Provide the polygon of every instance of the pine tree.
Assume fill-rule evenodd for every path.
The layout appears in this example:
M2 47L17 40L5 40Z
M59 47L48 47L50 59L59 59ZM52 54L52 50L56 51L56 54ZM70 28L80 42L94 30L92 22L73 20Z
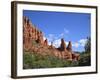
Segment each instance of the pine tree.
M91 38L89 37L87 37L87 39L84 49L85 47L85 52L88 53L90 53L91 49Z

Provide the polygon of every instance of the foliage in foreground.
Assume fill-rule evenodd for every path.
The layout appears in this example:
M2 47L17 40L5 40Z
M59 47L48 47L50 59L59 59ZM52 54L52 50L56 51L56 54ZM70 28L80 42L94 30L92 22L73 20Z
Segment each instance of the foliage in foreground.
M80 55L79 66L90 66L91 64L91 57L90 53L83 53Z
M26 69L41 68L48 68L63 67L68 67L83 66L90 66L90 55L88 54L83 53L85 54L81 54L81 59L78 61L71 61L60 59L56 57L52 56L47 56L49 55L45 56L44 56L34 53L25 52L23 55L23 68Z

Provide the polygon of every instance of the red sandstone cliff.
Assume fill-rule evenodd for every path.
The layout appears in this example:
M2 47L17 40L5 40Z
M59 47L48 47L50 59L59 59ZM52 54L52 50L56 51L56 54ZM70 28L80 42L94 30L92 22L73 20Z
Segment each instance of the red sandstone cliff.
M52 41L50 46L49 44L48 46L48 41L46 38L44 41L43 36L42 30L41 32L39 29L38 30L36 26L32 24L30 20L26 17L24 17L23 20L23 42L24 50L27 51L36 53L42 55L52 55L63 59L72 60L79 60L79 54L74 53L72 50L72 45L70 40L69 43L67 47L66 48L66 44L63 38L61 40L61 44L59 48L58 49L53 46Z

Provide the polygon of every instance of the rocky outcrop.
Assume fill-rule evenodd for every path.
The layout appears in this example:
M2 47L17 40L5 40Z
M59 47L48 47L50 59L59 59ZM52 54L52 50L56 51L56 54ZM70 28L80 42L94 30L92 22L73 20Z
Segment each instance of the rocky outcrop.
M38 37L36 39L38 43L42 44L40 45L44 44L43 35L41 31L38 31L36 35Z
M76 53L72 53L72 59L76 61L79 60L80 60L80 55Z
M30 45L32 48L32 43L34 39L36 41L42 45L44 44L43 38L43 34L41 30L40 32L39 28L38 30L35 25L32 25L31 21L26 17L24 17L23 24L23 40L24 48L28 49L29 47L30 49Z
M72 44L70 40L67 47L68 52L69 51L72 51Z
M53 42L51 42L51 45L48 45L48 41L46 38L44 41L43 36L42 30L41 32L36 26L32 24L30 20L26 17L24 17L23 20L23 46L24 50L31 52L32 52L42 55L50 55L58 57L62 59L69 60L79 60L79 57L80 55L73 52L72 49L72 44L70 40L67 47L66 44L63 38L61 40L61 44L59 48L55 48L53 45Z
M66 44L63 38L61 40L60 50L65 51L66 51Z

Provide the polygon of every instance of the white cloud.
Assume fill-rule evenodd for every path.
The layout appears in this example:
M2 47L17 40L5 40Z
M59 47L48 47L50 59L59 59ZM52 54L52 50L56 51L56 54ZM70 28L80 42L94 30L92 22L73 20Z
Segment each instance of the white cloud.
M51 43L52 42L48 41L48 45L51 45Z
M53 45L54 46L57 48L60 47L61 41L61 39L56 39L58 40L54 40ZM66 45L67 48L68 43L69 42L65 41Z
M61 39L58 39L51 41L48 37L47 40L48 38L48 43L50 46L52 41L53 42L53 47L54 45L57 49L59 47L61 43Z
M50 41L54 38L54 34L50 34L49 33L48 38Z
M54 36L54 34L50 34L47 36L52 37Z
M54 46L57 48L59 47L61 43L61 39L56 39L58 40L54 40L53 45Z
M64 36L64 33L62 33L59 35L60 37Z
M60 47L61 41L61 39L57 39L53 41L53 46L57 47L56 48ZM67 48L68 43L69 42L65 41L66 45ZM51 42L48 43L51 44Z
M51 42L53 42L53 46L55 46L57 48L60 46L61 43L61 38L58 39L54 39L54 35L53 34L52 35L50 34L50 36L47 39L48 39L48 44L51 45ZM84 47L87 39L81 39L78 41L77 42L72 42L72 46L76 48L79 48L79 47ZM69 42L65 41L66 44L66 48ZM44 37L44 38L46 38ZM53 40L54 39L54 40Z
M43 40L47 39L45 38L47 37L43 36Z
M49 34L47 37L48 41L52 42L53 41L55 37L54 34Z
M72 43L72 46L76 48L80 47L84 47L87 40L88 39L80 39L79 41L75 42Z
M64 35L65 37L67 33L68 35L69 31L65 28L64 28L62 33L57 36L57 34L55 37L55 34L48 34L47 37L49 43L51 44L51 42L55 42L56 41L57 43L58 39L64 38Z
M68 34L69 33L69 29L68 31L65 27L64 29L64 33Z
M81 45L77 42L74 42L72 45L73 47L77 48Z
M67 46L69 42L65 41L66 45Z
M70 31L65 28L63 30L63 31L59 36L59 37L63 37L67 35L69 32Z
M80 45L84 47L86 43L87 39L83 39L79 40Z
M61 40L62 36L64 39L64 36L67 36L65 35L69 33L69 32L65 27L63 33L59 34L61 35L56 36L53 34L49 34L47 37L49 46L50 44L51 46L51 42L53 42L53 47L54 45L57 49L60 45L61 44ZM84 47L87 40L88 39L81 39L75 42L72 42L72 46L75 48ZM65 41L66 45L67 48L68 43L69 42ZM46 37L43 38L46 39Z
M53 43L55 39L55 35L54 34L49 34L47 37L48 43L50 46L52 41Z

